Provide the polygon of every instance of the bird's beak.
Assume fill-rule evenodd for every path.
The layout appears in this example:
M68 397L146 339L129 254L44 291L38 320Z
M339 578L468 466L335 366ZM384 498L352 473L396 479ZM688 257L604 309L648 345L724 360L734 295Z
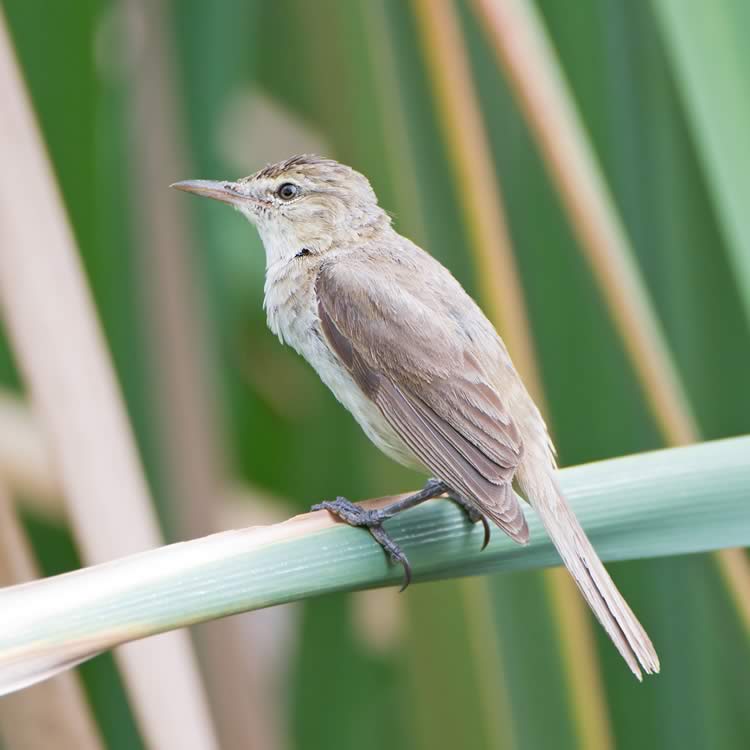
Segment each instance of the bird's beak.
M249 201L248 197L234 190L233 183L207 180L189 180L173 183L170 187L183 191L210 198L232 205L236 205Z

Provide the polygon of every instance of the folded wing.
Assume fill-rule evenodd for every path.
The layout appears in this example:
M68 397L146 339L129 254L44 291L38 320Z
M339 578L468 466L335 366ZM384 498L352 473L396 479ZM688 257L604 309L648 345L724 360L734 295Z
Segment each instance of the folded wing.
M322 267L316 281L319 320L326 340L365 394L376 404L392 428L417 457L438 478L489 517L513 539L522 543L528 540L528 529L519 503L510 486L523 451L520 435L490 378L473 352L471 338L441 301L408 291L409 285L393 283L371 272L364 264L329 263Z

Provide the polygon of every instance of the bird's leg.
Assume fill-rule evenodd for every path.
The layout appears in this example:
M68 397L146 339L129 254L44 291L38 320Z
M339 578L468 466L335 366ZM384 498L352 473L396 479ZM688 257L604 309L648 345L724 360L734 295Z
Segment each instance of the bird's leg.
M464 510L470 522L474 524L480 521L482 522L484 531L484 537L481 549L484 550L487 546L490 540L491 534L490 526L486 516L476 509L476 507L456 494L452 494L448 489L449 498Z
M393 562L401 564L404 569L404 580L401 590L405 589L411 581L412 573L408 559L399 546L394 542L383 528L382 523L403 511L414 507L447 491L446 485L437 479L430 479L422 490L378 509L367 509L340 496L335 501L326 501L312 506L311 511L326 510L340 518L351 526L366 527L374 538L389 555Z
M365 527L388 554L393 562L401 564L404 569L404 580L401 591L409 585L412 575L411 567L405 554L382 527L383 522L402 512L445 493L450 489L440 480L430 479L422 490L378 509L367 509L340 496L333 501L325 501L312 506L311 511L326 510L340 518L351 526ZM452 499L464 509L472 522L482 520L485 531L483 550L489 540L489 526L485 517L468 503L453 496Z

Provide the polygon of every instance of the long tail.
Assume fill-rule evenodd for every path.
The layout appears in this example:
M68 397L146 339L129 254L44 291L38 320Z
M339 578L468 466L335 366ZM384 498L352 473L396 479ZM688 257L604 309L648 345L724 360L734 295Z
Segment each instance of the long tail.
M660 672L659 659L647 634L611 579L575 516L562 495L553 476L548 472L530 477L526 471L525 476L519 477L530 502L540 517L552 541L587 602L636 677L642 681L641 668L648 674Z

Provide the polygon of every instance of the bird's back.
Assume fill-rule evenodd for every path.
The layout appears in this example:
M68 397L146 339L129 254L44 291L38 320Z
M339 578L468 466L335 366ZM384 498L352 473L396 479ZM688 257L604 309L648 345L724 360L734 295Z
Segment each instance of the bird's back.
M520 441L531 448L537 459L554 467L554 455L543 419L516 371L503 341L483 311L446 267L407 238L397 235L400 242L386 251L376 245L365 246L354 252L343 253L334 262L344 264L348 272L378 289L372 298L379 301L384 316L385 336L389 333L393 352L417 359L421 363L422 371L432 377L461 380L472 368L474 378L482 381L482 386L493 390L504 405L506 414L513 414ZM502 431L508 427L502 423L495 429ZM471 361L471 369L466 366L467 359Z

